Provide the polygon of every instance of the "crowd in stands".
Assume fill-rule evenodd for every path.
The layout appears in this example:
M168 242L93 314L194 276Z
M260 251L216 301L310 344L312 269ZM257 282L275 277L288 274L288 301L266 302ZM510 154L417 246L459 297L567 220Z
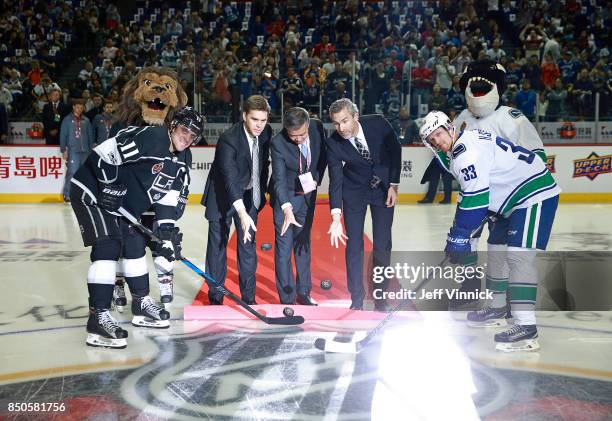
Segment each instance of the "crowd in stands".
M611 118L610 19L612 0L517 0L481 1L471 0L407 1L307 0L217 1L135 2L135 11L116 1L91 0L5 1L0 20L0 53L2 86L0 100L10 115L18 118L30 112L39 117L51 91L58 89L65 109L73 98L81 98L88 114L101 112L103 103L118 103L123 85L143 66L160 65L175 69L187 93L207 116L239 118L240 100L258 92L267 98L276 117L283 107L299 104L325 119L327 106L339 97L354 97L363 113L383 112L410 143L415 134L413 119L427 109L440 109L454 115L466 107L458 79L469 61L486 57L500 62L507 71L508 89L503 96L503 104L519 108L527 117L553 121L568 119L594 119L595 93L600 93L600 119ZM68 57L80 61L81 70L67 78L66 87L56 84ZM71 51L79 51L79 57L70 56Z

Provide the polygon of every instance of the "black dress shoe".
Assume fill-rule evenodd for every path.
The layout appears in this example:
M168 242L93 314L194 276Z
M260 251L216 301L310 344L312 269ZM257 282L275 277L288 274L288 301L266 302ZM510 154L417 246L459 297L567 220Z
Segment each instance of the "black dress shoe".
M433 200L428 199L424 198L425 199L422 199L418 201L417 202L417 203L422 204L428 204L433 203Z
M350 310L363 310L363 303L352 303L350 307Z
M257 305L257 303L255 299L249 300L245 300L243 299L244 302L248 305Z
M308 295L298 295L296 300L297 304L302 305L306 305L317 306L318 304L317 302Z

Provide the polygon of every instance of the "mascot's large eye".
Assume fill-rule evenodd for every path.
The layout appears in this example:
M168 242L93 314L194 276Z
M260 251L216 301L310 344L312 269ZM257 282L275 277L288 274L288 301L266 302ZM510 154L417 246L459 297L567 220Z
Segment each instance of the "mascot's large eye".
M146 79L145 78L144 82L146 86L150 86L152 82L150 80Z
M168 83L165 84L166 89L170 90L172 87L173 86Z

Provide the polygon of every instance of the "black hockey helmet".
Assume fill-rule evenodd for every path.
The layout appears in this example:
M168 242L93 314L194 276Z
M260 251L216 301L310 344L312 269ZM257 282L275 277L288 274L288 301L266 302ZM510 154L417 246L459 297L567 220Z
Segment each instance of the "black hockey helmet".
M171 130L175 129L177 125L182 125L195 135L194 145L199 143L203 137L204 125L206 122L206 118L192 107L184 107L176 112L171 123Z

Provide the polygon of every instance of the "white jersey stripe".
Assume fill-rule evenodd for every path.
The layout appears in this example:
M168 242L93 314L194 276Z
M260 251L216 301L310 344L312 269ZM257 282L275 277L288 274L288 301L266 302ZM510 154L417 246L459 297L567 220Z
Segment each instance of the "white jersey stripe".
M527 241L530 222L531 213L529 208L528 208L526 209L525 210L525 220L523 228L523 233L522 237L521 246L524 248L526 248Z
M137 148L136 144L133 141L125 145L119 146L119 148L123 151L121 152L125 152L128 150L135 148Z
M536 204L537 208L535 222L533 233L531 248L536 248L537 244L537 240L539 232L539 226L542 207L542 202Z
M124 158L128 158L139 153L138 149L135 149L133 150L128 153L124 153Z

